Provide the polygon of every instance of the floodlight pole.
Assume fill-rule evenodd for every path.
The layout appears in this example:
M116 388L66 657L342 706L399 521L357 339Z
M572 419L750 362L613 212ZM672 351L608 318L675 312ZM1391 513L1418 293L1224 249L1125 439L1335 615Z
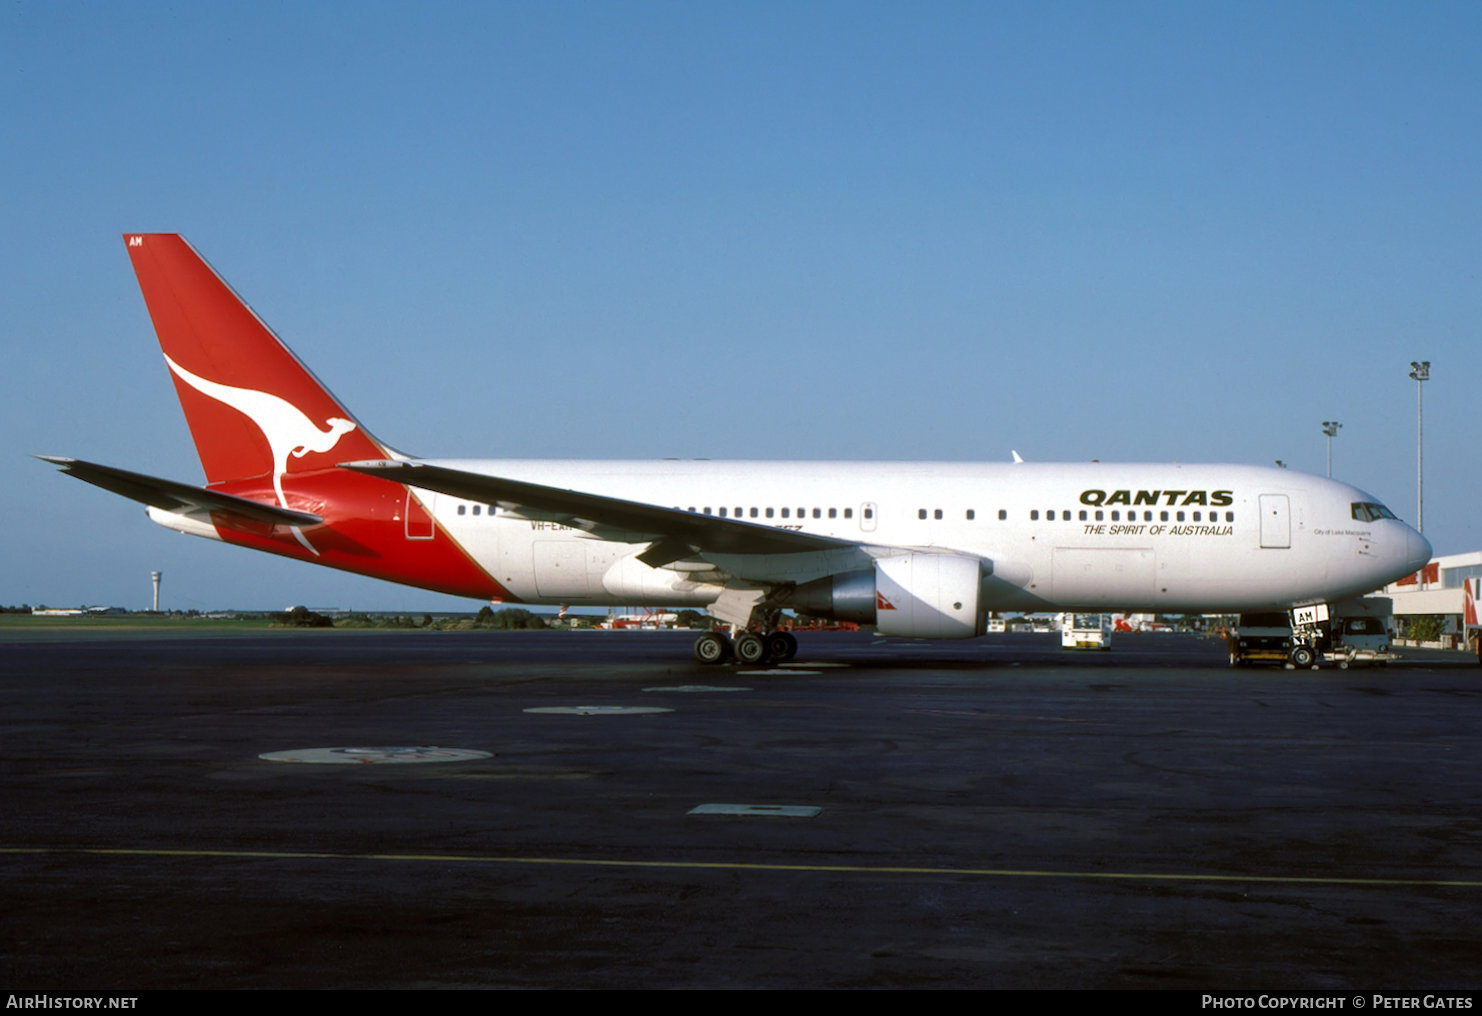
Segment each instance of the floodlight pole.
M1343 425L1337 421L1323 421L1322 426L1323 433L1327 436L1327 477L1332 478L1332 439L1336 436L1337 430Z
M1417 382L1417 530L1423 533L1423 382L1429 379L1430 361L1412 361L1409 376Z

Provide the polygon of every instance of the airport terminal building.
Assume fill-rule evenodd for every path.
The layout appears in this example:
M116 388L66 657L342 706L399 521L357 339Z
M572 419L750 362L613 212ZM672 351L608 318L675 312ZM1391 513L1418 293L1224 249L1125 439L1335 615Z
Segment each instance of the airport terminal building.
M1465 579L1482 577L1482 550L1467 553L1443 556L1432 559L1423 569L1385 587L1382 594L1392 598L1394 615L1440 615L1446 618L1446 632L1456 638L1460 637L1464 598L1463 583Z

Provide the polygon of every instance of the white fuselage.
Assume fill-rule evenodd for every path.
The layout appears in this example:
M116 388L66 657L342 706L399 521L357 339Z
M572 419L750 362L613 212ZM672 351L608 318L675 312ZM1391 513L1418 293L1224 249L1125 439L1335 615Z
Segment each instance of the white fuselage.
M986 610L1107 609L1172 612L1242 611L1322 601L1362 594L1426 563L1431 548L1417 532L1395 518L1359 519L1353 505L1374 503L1375 498L1347 484L1287 470L1239 465L801 462L436 460L435 465L838 538L857 546L736 561L734 572L747 580L800 583L917 549L974 556L991 566L980 605ZM729 574L724 556L652 569L635 558L649 543L596 539L578 529L427 491L418 492L439 523L511 596L530 603L700 605L711 602Z

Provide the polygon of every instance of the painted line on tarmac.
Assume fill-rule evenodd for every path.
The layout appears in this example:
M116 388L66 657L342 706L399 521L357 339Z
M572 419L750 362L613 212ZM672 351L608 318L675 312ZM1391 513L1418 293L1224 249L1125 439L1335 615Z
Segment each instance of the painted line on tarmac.
M746 817L815 817L823 811L820 807L806 806L712 803L697 806L685 814L692 815L720 815Z
M472 749L445 748L434 746L377 746L373 747L345 747L307 748L260 753L258 758L267 761L313 764L395 764L440 763L486 759L493 757L491 753Z
M1361 877L1064 871L1050 870L935 867L680 861L648 861L624 859L568 858L510 855L463 855L396 853L338 853L334 852L186 849L36 847L0 847L0 856L71 854L94 856L266 860L290 860L387 861L649 869L798 872L1065 879L1090 879L1106 881L1138 881L1240 883L1291 885L1324 885L1380 888L1404 886L1482 888L1482 879L1420 879Z
M666 707L643 706L599 705L536 707L523 709L522 712L532 714L576 715L586 716L629 715L643 715L674 712L676 710Z

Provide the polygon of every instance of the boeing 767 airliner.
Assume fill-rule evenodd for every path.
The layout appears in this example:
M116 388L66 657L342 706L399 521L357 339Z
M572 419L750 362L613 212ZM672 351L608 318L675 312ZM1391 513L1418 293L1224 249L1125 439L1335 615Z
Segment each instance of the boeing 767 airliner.
M694 652L702 662L782 660L797 651L792 635L775 627L784 609L858 622L895 637L965 638L984 634L989 611L1134 610L1156 612L1245 612L1285 608L1365 594L1426 564L1429 543L1369 494L1343 483L1281 469L1237 465L866 462L437 460L404 455L371 436L180 235L125 234L126 246L204 468L205 486L175 482L68 458L47 458L72 475L145 504L151 520L179 531L445 593L525 604L692 606L732 625L734 640L716 631L699 635Z

